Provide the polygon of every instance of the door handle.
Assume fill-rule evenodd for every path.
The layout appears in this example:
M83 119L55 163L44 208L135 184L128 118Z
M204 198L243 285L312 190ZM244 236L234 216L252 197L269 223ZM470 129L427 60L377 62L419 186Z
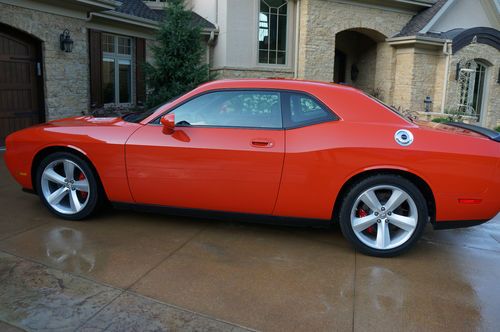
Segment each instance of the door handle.
M274 146L274 142L272 140L266 139L253 139L251 142L251 146L261 148L270 148Z

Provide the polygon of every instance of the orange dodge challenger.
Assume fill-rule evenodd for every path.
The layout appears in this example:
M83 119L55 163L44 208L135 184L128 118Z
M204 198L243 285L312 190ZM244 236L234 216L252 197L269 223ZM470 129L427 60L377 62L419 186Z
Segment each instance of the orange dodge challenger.
M435 228L467 227L493 219L500 212L500 137L498 133L480 127L457 123L441 124L411 121L377 100L354 88L317 82L274 79L258 80L226 80L207 83L180 97L155 109L114 118L83 116L53 121L13 133L6 140L5 158L10 172L26 191L35 191L49 210L60 217L70 220L84 219L96 211L105 200L119 206L168 211L182 215L200 213L207 217L235 216L253 221L320 225L338 222L345 237L362 253L377 256L392 256L402 253L416 243L429 221Z

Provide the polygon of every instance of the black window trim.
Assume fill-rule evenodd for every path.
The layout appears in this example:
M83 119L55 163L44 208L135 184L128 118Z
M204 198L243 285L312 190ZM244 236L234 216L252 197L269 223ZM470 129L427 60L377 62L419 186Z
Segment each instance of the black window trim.
M274 92L279 94L280 99L280 108L282 120L282 124L281 128L263 127L233 126L207 125L199 125L179 126L177 127L196 128L210 128L233 129L266 130L282 130L295 129L322 123L341 120L328 106L326 106L323 102L313 95L307 92L299 90L295 90L274 88L218 88L220 89L215 89L204 91L188 98L172 108L167 110L146 124L148 125L161 126L160 119L165 115L173 111L194 99L210 93L239 91L246 92L256 91L267 92ZM308 122L297 124L293 124L290 119L291 115L290 102L290 94L301 94L310 98L320 105L329 115L328 119L323 118L318 120L306 121Z
M306 92L300 91L284 91L281 95L282 100L282 104L285 109L282 109L283 122L285 129L295 129L314 125L334 121L338 121L340 118L327 106L320 100L316 97ZM326 117L322 117L317 119L313 119L308 121L304 121L299 123L294 123L291 119L291 95L301 95L305 96L309 98L319 105L326 113Z

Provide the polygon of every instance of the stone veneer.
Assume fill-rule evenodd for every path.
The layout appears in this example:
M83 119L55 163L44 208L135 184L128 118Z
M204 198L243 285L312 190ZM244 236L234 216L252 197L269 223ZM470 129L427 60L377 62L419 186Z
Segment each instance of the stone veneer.
M403 109L420 112L425 110L424 99L428 96L432 98L433 102L431 112L439 112L441 107L442 85L444 78L443 68L442 64L445 60L440 48L435 46L419 45L396 47L396 54L393 97L392 104Z
M293 71L269 70L264 70L236 68L221 68L219 69L212 69L211 72L215 77L215 79L229 79L252 78L293 78L294 76Z
M411 14L380 9L372 7L324 0L302 0L301 5L300 36L299 67L298 74L300 78L328 81L332 81L334 64L335 48L335 37L337 33L350 29L360 29L373 30L387 37L391 37L399 32L411 18ZM393 71L388 67L375 70L380 74L375 76L375 81L381 81L391 78L385 76ZM386 49L382 50L386 56L392 53ZM389 94L390 87L384 86L385 93ZM392 59L388 57L387 62L392 63Z
M481 123L487 127L493 128L500 125L500 84L497 82L500 68L500 51L493 47L485 44L473 43L455 53L452 57L450 65L449 82L446 101L446 109L453 109L458 101L458 84L456 80L456 64L462 59L480 61L487 66L486 78L486 82L485 86L486 90L483 112L484 119Z
M1 22L28 33L41 40L42 44L44 87L46 119L49 120L68 116L85 114L88 110L89 96L88 38L84 20L42 12L4 4L0 4L0 22ZM59 47L59 36L66 27L70 29L71 37L74 41L73 51L69 53L62 52Z

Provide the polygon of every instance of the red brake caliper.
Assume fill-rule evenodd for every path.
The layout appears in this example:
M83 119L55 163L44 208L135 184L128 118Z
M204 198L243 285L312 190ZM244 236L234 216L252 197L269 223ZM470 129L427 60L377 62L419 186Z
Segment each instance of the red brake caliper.
M83 199L85 200L87 198L88 194L88 192L80 191L79 191L82 198ZM80 181L85 179L85 177L83 173L80 173L79 177L78 175L78 180Z
M358 218L362 218L368 216L368 214L364 209L360 208L357 211L357 216ZM375 234L376 232L376 230L374 226L371 226L366 229L366 231L370 234Z

